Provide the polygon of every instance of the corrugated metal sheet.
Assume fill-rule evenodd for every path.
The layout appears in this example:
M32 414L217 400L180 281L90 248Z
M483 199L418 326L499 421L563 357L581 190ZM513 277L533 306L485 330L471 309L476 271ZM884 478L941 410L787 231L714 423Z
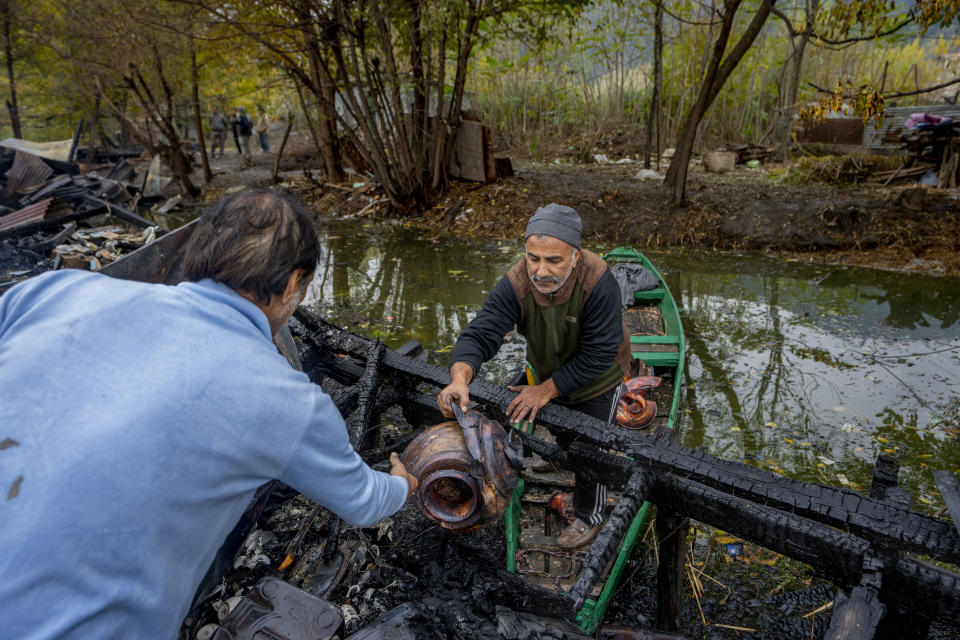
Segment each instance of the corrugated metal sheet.
M38 220L43 218L53 198L48 198L1 217L0 218L0 230L7 229Z
M863 135L864 126L861 118L832 118L823 122L811 125L798 124L796 135L797 141L801 143L814 143L852 145L860 145Z
M951 117L955 122L960 121L960 105L942 104L944 105L920 105L900 107L890 107L886 109L885 117L879 128L875 127L871 119L864 128L862 145L872 151L884 151L898 148L900 144L899 137L903 130L905 121L914 113L928 113L942 117Z
M59 189L68 187L74 184L73 179L69 176L63 176L50 181L40 188L27 194L20 199L20 204L24 206L28 205L50 196L58 196Z
M38 157L16 151L12 168L8 172L5 193L13 193L19 189L44 183L53 173L53 169Z

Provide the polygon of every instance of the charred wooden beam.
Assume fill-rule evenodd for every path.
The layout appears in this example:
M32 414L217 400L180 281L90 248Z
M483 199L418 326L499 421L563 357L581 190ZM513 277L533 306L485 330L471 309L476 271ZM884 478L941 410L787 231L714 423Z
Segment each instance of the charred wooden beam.
M547 405L538 414L538 421L548 428L573 431L583 438L598 445L624 450L634 434L624 429L609 429L607 423L556 405ZM340 329L329 323L298 308L295 317L300 323L292 325L293 332L317 343L322 349L334 354L344 354L364 361L369 346L373 341ZM403 374L437 386L445 386L449 381L449 371L444 368L428 364L414 358L401 356L390 350L385 350L381 364ZM515 394L503 387L475 379L470 385L471 397L492 409L490 417L506 422L506 409ZM340 367L334 359L328 359L324 361L331 373Z
M825 640L872 640L876 634L880 622L884 616L887 608L878 600L878 591L882 584L883 560L869 552L865 557L861 582L851 590L849 597L841 591L837 592L828 629L824 636Z
M643 470L638 470L631 477L627 483L618 502L611 515L593 543L583 562L583 568L577 581L568 592L568 596L572 599L574 611L579 611L596 583L601 579L604 569L618 549L625 535L641 506L652 483L652 478L649 473Z
M103 207L110 214L127 222L143 228L146 228L158 225L121 206L114 203L110 203L94 196L87 196L86 201L95 207Z
M912 505L912 498L909 491L898 486L899 464L897 459L887 454L879 454L875 462L869 493L870 497L879 500L901 505L909 509Z
M884 547L914 551L950 561L957 557L958 551L952 543L958 537L949 524L910 510L899 503L866 498L850 491L787 479L743 465L719 460L701 451L692 451L673 443L662 435L652 438L657 449L636 461L642 466L653 465L660 474L674 473L727 494L744 498L756 504L779 508L811 520L848 530L869 541L879 543ZM621 487L632 472L631 462L620 456L611 456L582 443L575 442L567 453L574 458L572 466L585 465L599 472L608 486ZM664 459L678 459L677 451L685 455L679 464L665 465Z
M960 624L960 575L920 560L909 558L898 558L884 573L884 585L879 599L889 606L900 605L930 619L945 621L955 625Z
M878 626L886 611L885 606L880 603L877 595L882 583L883 560L869 552L865 557L861 582L851 590L849 597L842 591L838 591L832 610L832 616L824 640L872 640L876 634Z
M373 393L379 385L381 377L380 363L386 347L379 341L370 345L368 352L364 374L358 383L359 389L356 408L351 412L347 420L347 429L350 440L355 448L360 449L366 447L367 433L370 428L374 405L372 398Z
M30 245L30 249L40 254L47 254L58 245L64 243L77 229L76 223L70 222L61 231L46 240Z
M686 542L689 529L689 519L680 514L658 507L656 518L656 529L658 540L657 595L657 627L667 631L677 631L681 628L682 598L682 589L686 551Z
M911 510L901 505L864 497L852 491L793 480L737 463L720 460L702 451L692 450L672 442L666 437L642 436L650 443L640 447L630 447L636 464L657 469L658 474L678 473L728 494L744 498L758 504L776 507L818 522L845 529L882 546L928 554L937 559L955 562L960 558L960 537L951 525ZM596 441L585 436L582 442L573 442L567 454L576 451L579 459L571 462L573 468L580 466L593 468L607 485L622 486L634 471L634 461L613 455L614 461L608 461L602 456L596 458L593 453L600 450L590 446ZM439 416L433 395L418 394L407 399L408 403L418 404L424 413ZM525 437L526 447L547 459L560 461L557 447L545 444L531 446L532 439ZM554 407L553 412L571 414L570 420L593 420L561 407ZM546 411L549 405L537 415L544 415L543 424L562 429L562 424L547 422L555 413ZM505 404L499 411L488 412L494 417L504 421ZM388 350L384 355L384 364L388 361L390 354Z
M776 507L822 523L847 530L872 542L891 548L929 555L938 560L960 563L960 535L951 524L912 510L901 504L862 496L854 491L790 479L739 463L721 460L703 451L687 449L679 444L648 438L643 444L629 447L626 452L641 464L652 465L664 473L673 472L733 495L746 498L758 504Z
M810 565L816 574L844 586L859 584L864 560L871 553L869 542L850 534L770 507L753 503L699 484L691 480L670 474L657 480L651 500L656 503L663 502L686 515ZM899 558L883 569L883 584L878 598L887 605L902 604L915 613L931 619L942 619L960 624L960 575L913 559Z
M865 559L873 553L869 542L852 534L794 514L729 494L677 474L657 475L648 500L809 565L817 575L845 587L852 587L860 583ZM889 607L899 605L928 619L939 619L960 625L960 574L911 558L890 559L882 570L883 582L878 598ZM601 481L613 488L623 487L636 467L626 458L598 451L583 443L574 442L566 453L568 465L589 464L597 471Z
M664 504L697 520L714 526L810 565L817 574L844 585L852 585L858 583L863 559L870 549L869 542L850 534L788 512L727 493L678 474L668 473L657 477L648 499L658 505ZM580 443L574 443L567 454L574 464L588 462L596 468L609 486L616 488L623 486L632 467L627 459L599 451Z
M919 640L927 637L931 622L930 618L918 614L910 607L904 607L902 603L890 602L886 608L886 612L875 636L880 640ZM898 486L899 462L895 457L885 454L879 454L874 466L870 490L870 496L877 499L910 508L912 504L912 496L908 490ZM888 556L888 560L892 560L898 552L891 552Z

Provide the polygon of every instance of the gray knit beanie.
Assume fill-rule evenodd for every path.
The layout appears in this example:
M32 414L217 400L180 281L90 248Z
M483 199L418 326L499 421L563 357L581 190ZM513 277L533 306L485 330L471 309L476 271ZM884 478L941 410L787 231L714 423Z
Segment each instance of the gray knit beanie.
M532 235L545 235L559 239L579 249L582 229L581 219L575 210L567 206L552 203L538 209L530 219L526 228L525 240Z

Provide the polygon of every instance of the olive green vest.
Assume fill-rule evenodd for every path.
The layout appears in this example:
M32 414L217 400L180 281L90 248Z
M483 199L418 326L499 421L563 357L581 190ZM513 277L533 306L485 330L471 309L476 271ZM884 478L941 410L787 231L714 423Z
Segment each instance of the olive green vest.
M578 351L581 331L581 314L584 304L598 281L608 268L604 260L592 252L583 249L577 265L561 289L552 294L543 294L533 286L528 274L525 258L509 269L508 276L520 303L521 317L517 329L527 340L527 360L532 365L538 384L550 378L556 370L572 359ZM568 396L559 398L559 402L575 404L594 397L620 383L628 370L630 359L629 337L624 326L623 336L617 356L605 372Z

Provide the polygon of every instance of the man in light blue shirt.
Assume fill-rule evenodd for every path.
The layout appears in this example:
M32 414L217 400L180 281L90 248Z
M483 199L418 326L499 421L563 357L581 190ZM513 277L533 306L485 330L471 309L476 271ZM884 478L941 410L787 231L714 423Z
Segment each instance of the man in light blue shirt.
M351 447L342 418L328 396L284 360L270 340L302 299L320 254L310 219L295 200L277 193L248 191L228 197L203 214L187 247L184 265L189 282L171 286L116 280L99 274L69 270L43 274L12 288L0 300L0 634L5 638L174 638L204 573L259 485L275 477L354 524L367 526L399 510L417 483L393 455L390 475L370 469Z

